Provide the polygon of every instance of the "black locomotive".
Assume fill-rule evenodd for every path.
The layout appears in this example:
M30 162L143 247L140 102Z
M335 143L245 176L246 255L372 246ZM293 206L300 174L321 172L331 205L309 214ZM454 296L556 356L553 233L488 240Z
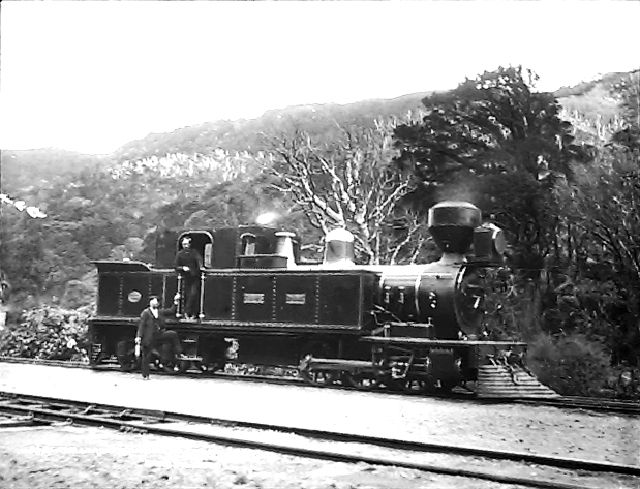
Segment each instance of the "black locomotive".
M133 342L139 318L151 295L158 295L164 307L170 307L176 294L184 297L182 280L173 268L177 245L185 235L191 237L193 247L204 256L200 279L199 319L190 321L183 317L184 300L167 326L178 333L185 349L174 368L181 370L221 371L259 375L293 376L313 383L435 391L448 391L457 385L484 397L542 397L556 395L537 381L524 367L525 343L510 341L497 341L486 335L483 302L490 270L500 266L505 245L501 231L494 226L481 225L481 211L470 203L444 202L429 209L429 230L443 254L439 261L425 265L393 266L359 266L354 263L353 235L341 229L328 233L323 263L311 265L299 263L299 245L294 234L259 225L165 234L158 241L155 267L139 262L96 261L99 276L97 314L90 321L92 365L118 362L123 369L135 368ZM161 350L159 362L166 366L171 364L170 354Z

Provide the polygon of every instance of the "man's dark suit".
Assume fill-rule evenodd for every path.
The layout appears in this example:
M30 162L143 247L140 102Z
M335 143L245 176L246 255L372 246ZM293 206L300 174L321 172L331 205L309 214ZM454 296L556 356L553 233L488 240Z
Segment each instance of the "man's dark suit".
M159 346L164 343L171 343L174 355L178 355L182 353L182 349L178 335L175 331L169 331L165 330L165 314L175 314L175 306L168 309L158 309L158 317L156 318L149 307L142 312L138 328L137 336L141 338L141 359L142 363L141 367L143 377L149 377L149 364L151 360L151 355L155 347Z
M176 256L175 265L177 272L181 274L184 282L184 288L186 297L185 304L185 315L195 317L199 315L200 289L200 273L202 266L202 259L199 253L195 250L191 248L182 248ZM185 272L182 267L188 267L189 271Z

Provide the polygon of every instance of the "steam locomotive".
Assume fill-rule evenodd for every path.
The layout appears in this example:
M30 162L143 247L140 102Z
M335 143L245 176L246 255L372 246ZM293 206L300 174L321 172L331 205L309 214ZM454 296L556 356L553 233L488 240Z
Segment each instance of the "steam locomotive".
M168 318L167 327L177 332L185 350L172 367L178 370L220 371L254 375L274 375L301 379L312 384L447 392L457 387L480 397L551 397L557 395L540 383L525 367L526 343L488 339L483 303L491 272L501 265L506 244L501 230L492 225L483 225L480 209L465 202L442 202L429 209L428 229L443 255L438 262L422 265L390 266L362 266L354 264L354 238L346 229L335 230L327 235L322 264L300 264L300 246L295 234L263 226L251 226L163 233L156 244L156 266L135 262L95 261L99 273L97 313L90 321L91 362L94 367L117 362L124 371L136 368L133 345L139 318L151 295L161 297L161 307L170 308L176 296L181 297L174 318ZM204 260L200 276L199 317L195 320L184 317L184 283L174 268L174 259L181 242L187 235ZM171 367L172 353L162 346L157 363Z

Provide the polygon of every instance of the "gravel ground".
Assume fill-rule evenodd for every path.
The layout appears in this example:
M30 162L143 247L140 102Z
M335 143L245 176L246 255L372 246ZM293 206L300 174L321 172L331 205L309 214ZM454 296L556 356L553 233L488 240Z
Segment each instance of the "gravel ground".
M489 404L418 397L403 397L387 394L264 384L220 378L204 379L152 375L151 381L143 382L139 375L66 368L0 363L0 391L55 397L142 408L180 412L188 414L399 438L426 442L497 449L636 465L640 465L640 418L630 416L599 414L587 411L540 406L505 404Z
M52 428L6 429L0 439L0 487L7 489L101 488L124 489L156 488L187 489L195 488L328 489L428 488L449 489L513 489L520 486L505 485L484 481L437 475L412 470L312 460L253 450L218 446L210 443L150 435L126 434L104 429L65 426Z

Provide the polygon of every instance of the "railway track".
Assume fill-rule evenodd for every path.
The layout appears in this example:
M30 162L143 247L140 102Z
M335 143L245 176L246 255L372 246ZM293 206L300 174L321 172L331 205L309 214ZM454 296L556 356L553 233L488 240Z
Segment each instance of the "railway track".
M522 404L551 406L565 408L571 408L605 412L613 412L622 414L635 415L640 414L640 402L591 397L582 397L566 396L553 400L548 399L532 400L515 400L515 402Z
M588 397L568 396L551 399L478 399L467 393L455 391L448 395L436 394L430 394L432 397L462 399L485 404L500 403L514 403L530 405L547 406L571 409L577 409L601 412L631 415L640 415L640 401ZM290 377L281 377L253 375L254 376L219 372L213 373L194 373L186 372L178 375L196 378L204 376L211 378L220 378L278 384L294 384L301 387L318 388L339 388L350 389L349 387L329 386L320 386L307 384L302 380L295 380ZM17 358L7 357L0 357L0 362L87 369L93 369L88 364L79 362ZM400 391L384 391L389 395L399 395L403 396L412 395L420 396L425 394L420 392ZM94 370L120 371L117 366L103 365ZM175 373L158 371L154 374L163 375L176 375Z
M173 412L129 408L125 406L101 405L59 399L0 392L0 427L35 426L60 422L91 426L101 426L127 432L152 434L202 440L225 445L271 451L289 455L335 461L407 468L447 475L529 487L555 489L571 489L600 486L596 485L576 485L559 479L575 476L585 480L585 472L637 478L640 484L640 466L617 464L606 462L546 456L525 453L446 445L308 429L303 428L191 416ZM533 464L539 471L551 473L550 479L520 476ZM487 461L500 461L500 470L484 470Z

